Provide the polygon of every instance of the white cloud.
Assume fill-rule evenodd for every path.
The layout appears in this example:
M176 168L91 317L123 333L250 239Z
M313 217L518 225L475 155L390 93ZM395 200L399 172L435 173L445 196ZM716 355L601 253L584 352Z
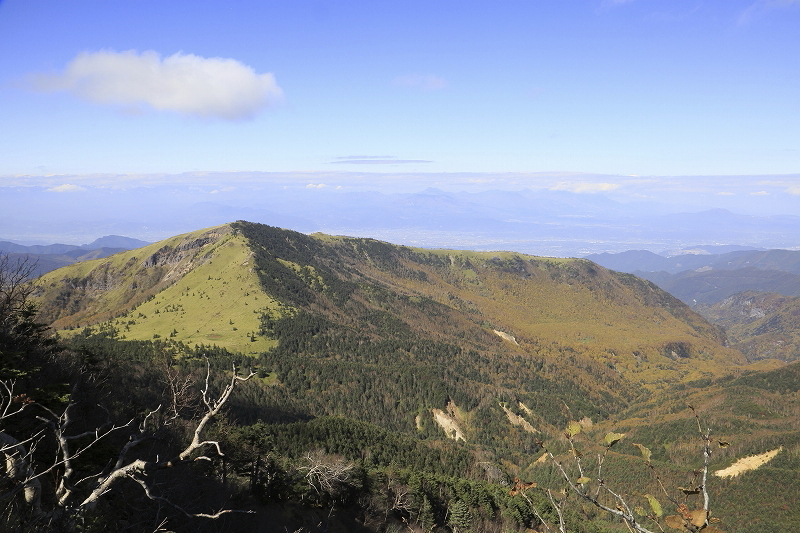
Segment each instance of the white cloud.
M310 183L306 185L306 188L322 188L326 187L326 184L322 183L316 184Z
M47 192L67 193L72 192L79 192L86 191L87 189L78 185L65 183L64 184L46 189Z
M595 182L561 182L550 188L550 190L561 190L576 193L594 193L610 191L614 190L620 187L620 185L606 182L601 183Z
M96 52L82 52L70 62L62 73L54 75L40 75L34 78L35 88L46 91L67 91L94 103L117 105L135 109L143 105L157 110L172 111L188 115L233 120L251 118L263 109L281 101L283 94L272 73L258 74L250 67L234 59L218 58L205 58L191 54L178 53L162 59L155 51L145 51L140 54L135 51L119 52L105 50Z
M765 191L762 190L762 191L753 192L749 193L750 195L759 196L765 196L770 194L769 192Z
M800 195L800 186L795 186L787 188L786 192L792 195Z
M735 194L734 192L726 191L721 191L716 193L716 194L722 196L734 196Z
M410 75L399 76L394 79L394 84L399 86L424 90L426 91L443 89L447 87L447 81L439 76L431 75L410 74Z

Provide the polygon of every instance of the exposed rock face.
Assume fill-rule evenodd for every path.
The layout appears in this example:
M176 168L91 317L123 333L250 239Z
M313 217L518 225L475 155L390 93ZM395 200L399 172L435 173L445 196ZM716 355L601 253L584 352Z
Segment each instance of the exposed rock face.
M66 288L74 290L91 291L105 291L113 289L118 285L120 277L117 273L106 264L92 271L90 276L83 278L64 278L64 284Z
M492 331L501 338L513 344L518 345L518 343L515 337L509 334L495 329L495 330Z
M466 442L463 432L455 419L440 409L431 409L435 422L441 426L448 438L450 438L456 441L461 440Z
M181 243L176 247L164 246L147 258L142 264L142 268L149 268L174 264L179 263L187 257L189 251L202 247L214 241L209 235L204 237L188 240Z
M724 469L718 470L714 472L715 476L724 478L729 477L734 477L744 472L757 469L768 462L784 449L780 447L762 454L744 457L738 460L732 465Z
M500 405L509 421L513 425L523 427L521 428L530 433L537 433L538 431L526 420L522 416L518 415L509 409L505 404L501 403Z

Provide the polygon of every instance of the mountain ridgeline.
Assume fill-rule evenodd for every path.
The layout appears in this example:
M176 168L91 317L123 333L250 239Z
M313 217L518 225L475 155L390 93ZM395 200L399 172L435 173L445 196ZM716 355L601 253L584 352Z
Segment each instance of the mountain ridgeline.
M364 468L404 468L436 475L500 483L514 476L553 480L554 472L532 461L542 439L559 439L569 420L581 420L586 434L601 439L604 431L618 426L652 448L655 460L669 465L665 477L678 483L675 468L689 465L686 403L706 409L722 432L741 440L714 460L726 467L735 455L758 451L768 427L770 443L797 450L794 407L777 407L786 391L766 389L740 352L728 347L725 334L683 303L646 280L607 269L587 260L546 258L513 253L415 249L369 239L302 233L242 221L179 236L106 258L68 266L43 276L37 294L41 315L78 348L92 353L120 351L119 345L150 346L187 362L207 356L218 369L233 360L258 373L231 404L231 415L249 449L294 459L314 447L361 463ZM647 470L617 478L633 493L652 491ZM625 443L611 461L626 472L638 451ZM433 503L433 490L420 488L418 512ZM791 371L780 379L791 395L796 384ZM729 511L743 513L735 496L729 496ZM440 503L436 516L448 517L448 503ZM779 487L784 474L766 485ZM500 512L508 502L487 507ZM530 522L517 518L512 529ZM762 367L784 375L774 364Z
M247 355L276 381L266 394L287 413L348 416L393 430L438 432L431 409L447 410L466 439L495 446L502 424L524 441L526 430L511 425L501 402L515 407L532 428L558 428L571 418L601 420L625 408L634 397L681 382L724 375L744 361L741 354L724 346L724 334L669 294L631 275L612 272L586 260L544 258L507 253L412 249L369 239L308 235L258 224L240 222L176 237L147 247L61 269L44 277L40 288L41 314L59 329L77 332L86 325L124 340L168 339L193 345L215 345Z

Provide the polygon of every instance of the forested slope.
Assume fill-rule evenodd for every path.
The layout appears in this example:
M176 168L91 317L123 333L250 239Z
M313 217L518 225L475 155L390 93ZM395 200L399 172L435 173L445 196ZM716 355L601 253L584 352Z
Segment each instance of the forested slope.
M43 279L39 296L44 317L54 318L75 351L122 359L136 345L156 347L144 365L167 364L197 368L207 357L218 373L234 361L257 372L230 401L227 423L219 428L240 467L237 476L250 476L250 494L296 530L304 513L329 506L366 516L349 518L375 531L406 520L413 528L462 530L447 521L456 505L470 507L463 520L477 530L513 530L537 524L526 502L509 497L508 484L516 476L558 486L552 464L536 462L543 441L564 452L563 427L579 419L586 444L601 441L608 430L622 430L653 449L654 460L676 486L697 466L698 450L685 404L696 403L714 422L715 432L738 443L713 459L720 468L736 454L761 453L762 440L796 450L793 411L769 407L779 401L772 392L759 394L735 380L748 371L743 355L725 346L724 335L681 302L644 280L605 269L588 261L545 258L517 254L414 249L366 239L303 234L262 225L240 222L174 238L140 250L55 271ZM321 453L331 465L342 459L362 469L337 492L311 498L298 477ZM614 452L607 475L632 495L655 491L653 479L627 438ZM608 516L595 515L591 527L614 529ZM383 522L364 509L365 496L384 514ZM406 491L407 501L395 508L386 502ZM749 418L736 410L748 405ZM735 493L740 484L726 481Z

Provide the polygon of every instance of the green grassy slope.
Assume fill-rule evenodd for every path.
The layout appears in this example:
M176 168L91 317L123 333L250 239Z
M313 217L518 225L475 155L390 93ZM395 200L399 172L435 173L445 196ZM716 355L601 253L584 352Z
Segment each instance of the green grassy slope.
M348 262L364 276L397 290L426 297L451 309L460 311L474 323L482 326L485 331L498 330L513 335L523 352L546 353L550 345L556 352L565 349L600 361L633 380L651 384L698 377L704 373L716 374L734 363L744 362L740 354L723 346L724 338L720 331L680 302L651 284L633 276L610 271L584 260L543 258L510 253L412 250L395 247L364 239L328 238L339 260Z
M139 249L117 254L109 258L84 262L51 272L42 278L39 298L42 303L42 318L52 322L56 329L78 328L89 325L100 325L101 329L116 328L121 338L135 340L168 338L193 344L213 344L244 353L258 353L272 347L274 343L258 334L261 314L266 310L276 308L276 301L262 292L250 262L250 251L242 238L233 234L228 225L182 235Z

